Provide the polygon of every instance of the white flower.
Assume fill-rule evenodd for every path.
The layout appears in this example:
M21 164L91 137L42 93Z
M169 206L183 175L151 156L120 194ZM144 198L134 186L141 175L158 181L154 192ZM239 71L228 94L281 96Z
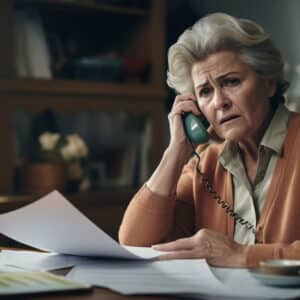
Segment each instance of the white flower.
M76 149L73 144L68 144L66 145L60 149L61 154L64 160L66 161L70 161L75 158L77 157L76 154Z
M42 150L49 151L50 151L54 150L56 146L58 141L60 138L60 134L56 133L46 132L39 136L39 142L41 146Z
M86 145L79 135L75 134L71 134L66 137L67 143L68 144L61 149L61 153L64 159L68 161L74 159L79 159L87 156L88 152L88 149Z

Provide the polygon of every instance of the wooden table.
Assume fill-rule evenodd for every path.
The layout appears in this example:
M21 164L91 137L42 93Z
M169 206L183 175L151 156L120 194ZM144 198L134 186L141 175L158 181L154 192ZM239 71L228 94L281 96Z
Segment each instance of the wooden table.
M24 296L26 295L11 297L8 299L29 300L62 300L69 299L69 300L73 299L78 300L182 300L183 298L176 297L158 296L124 296L106 289L99 288L95 288L90 292L79 293L73 292L69 292L66 294L50 294L32 295ZM188 299L187 297L183 299Z

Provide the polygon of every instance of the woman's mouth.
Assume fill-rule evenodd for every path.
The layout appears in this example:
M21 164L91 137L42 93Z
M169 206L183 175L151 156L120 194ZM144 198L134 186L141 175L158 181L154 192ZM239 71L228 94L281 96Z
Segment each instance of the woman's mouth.
M240 118L240 115L229 115L231 116L227 116L220 119L219 124L222 125L231 123L231 122L235 121Z

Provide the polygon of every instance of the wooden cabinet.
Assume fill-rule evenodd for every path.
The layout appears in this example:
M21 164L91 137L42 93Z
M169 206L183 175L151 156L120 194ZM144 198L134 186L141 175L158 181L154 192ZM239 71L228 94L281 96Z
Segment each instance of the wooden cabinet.
M150 152L151 172L157 164L163 151L164 141L165 100L166 96L165 83L165 23L164 0L127 1L67 0L1 0L0 7L0 16L1 20L0 33L1 42L0 51L0 99L1 103L0 116L0 142L1 146L0 157L0 189L1 201L6 203L21 198L26 202L37 197L30 195L19 195L14 189L15 184L14 123L15 112L20 110L33 114L46 108L50 108L57 113L79 113L83 111L103 112L108 111L124 111L140 115L148 115L152 123L152 138L153 144ZM59 27L68 26L68 30L81 31L81 36L92 39L90 48L99 40L103 43L113 43L120 54L124 56L143 57L149 64L149 72L146 80L134 81L127 78L119 82L103 82L95 80L84 80L58 77L54 76L50 79L43 79L35 77L20 77L17 73L14 53L16 47L14 38L15 30L16 10L25 8L32 8L52 17ZM99 207L111 199L117 209L118 221L127 203L137 187L131 187L123 190L100 191L78 195L66 195L76 201L78 197L82 200L91 198L99 200ZM93 35L88 36L89 23L99 26L99 30L93 27ZM81 20L82 27L77 25L75 19ZM87 206L93 207L95 202L91 205L87 201ZM116 232L114 227L110 232ZM99 36L94 34L99 31ZM119 3L113 5L108 3Z

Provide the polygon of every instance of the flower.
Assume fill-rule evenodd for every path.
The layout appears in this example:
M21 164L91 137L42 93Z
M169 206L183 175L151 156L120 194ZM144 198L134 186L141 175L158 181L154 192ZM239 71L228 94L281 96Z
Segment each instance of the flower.
M48 151L53 151L60 137L60 134L56 133L46 132L40 136L39 139L40 144L43 150Z
M66 162L77 161L87 157L88 153L88 149L85 143L81 137L77 134L71 134L64 137L60 133L45 132L39 136L39 142L42 152L44 155L44 160L56 162Z
M60 163L65 164L69 181L81 181L85 179L85 173L83 167L83 161L88 155L88 148L86 144L82 138L77 134L71 134L63 137L60 133L46 132L39 136L38 140L40 149L39 159L46 162L56 163Z
M67 141L67 145L61 149L61 153L63 157L66 161L69 161L73 159L80 159L86 157L88 153L88 150L86 145L79 135L75 134L72 134L66 137Z

